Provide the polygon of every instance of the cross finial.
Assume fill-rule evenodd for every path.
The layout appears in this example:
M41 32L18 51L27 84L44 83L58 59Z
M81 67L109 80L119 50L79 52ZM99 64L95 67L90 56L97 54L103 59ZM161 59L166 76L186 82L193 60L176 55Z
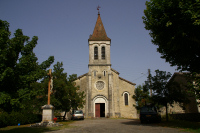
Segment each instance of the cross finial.
M98 4L97 11L98 9L98 14L100 14L99 9L100 8L101 8Z

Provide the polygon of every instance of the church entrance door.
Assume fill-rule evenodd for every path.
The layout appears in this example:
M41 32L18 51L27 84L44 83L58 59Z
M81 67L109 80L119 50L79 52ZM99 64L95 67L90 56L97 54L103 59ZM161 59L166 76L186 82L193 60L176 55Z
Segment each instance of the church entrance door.
M108 101L105 96L101 95L97 95L93 100L93 113L94 111L93 116L96 117L107 117L108 111Z
M95 103L95 117L105 117L105 103Z
M96 103L95 106L95 117L100 117L100 103Z

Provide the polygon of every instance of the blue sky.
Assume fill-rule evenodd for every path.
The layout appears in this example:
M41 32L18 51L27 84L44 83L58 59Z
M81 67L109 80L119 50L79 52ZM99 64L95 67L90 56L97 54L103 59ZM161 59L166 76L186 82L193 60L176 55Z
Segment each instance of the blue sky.
M24 34L30 37L37 36L39 37L38 43L34 51L40 63L52 55L55 57L55 62L63 62L65 71L69 74L75 73L79 76L88 72L89 55L88 42L89 35L92 34L97 18L98 13L97 8L98 4L101 7L100 12L102 21L108 37L111 38L111 67L119 72L121 77L137 84L136 86L142 84L147 78L148 69L150 68L153 76L156 69L173 73L174 73L177 67L171 67L170 64L165 62L165 59L160 58L161 54L156 51L157 46L153 45L150 38L149 31L145 30L142 18L144 9L146 8L145 3L146 0L0 0L0 19L8 21L10 24L10 29L12 36L16 29L22 29Z

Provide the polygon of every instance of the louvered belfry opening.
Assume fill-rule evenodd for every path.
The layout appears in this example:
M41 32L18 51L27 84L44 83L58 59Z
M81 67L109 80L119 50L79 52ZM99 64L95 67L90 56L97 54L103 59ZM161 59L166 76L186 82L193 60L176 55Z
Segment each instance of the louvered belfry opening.
M105 47L102 47L101 50L102 59L105 59Z
M97 60L98 58L98 47L95 47L94 50L94 59Z

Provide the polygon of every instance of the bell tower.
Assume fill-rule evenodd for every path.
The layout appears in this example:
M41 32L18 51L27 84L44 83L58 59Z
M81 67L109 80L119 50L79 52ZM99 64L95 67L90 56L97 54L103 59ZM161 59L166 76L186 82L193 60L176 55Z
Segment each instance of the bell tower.
M85 74L78 77L76 81L76 85L80 87L80 91L84 91L86 96L85 99L85 104L83 108L84 113L86 118L101 117L121 117L130 118L138 112L131 106L135 103L134 99L128 97L134 94L135 84L120 77L119 76L119 72L111 68L110 52L111 40L107 35L103 24L99 12L98 13L96 23L93 32L90 36L88 40L89 52L89 62L88 67L89 71ZM99 10L99 5L96 9Z
M106 32L103 25L100 15L100 13L98 13L98 16L94 30L92 36L91 34L88 40L89 46L89 67L92 66L111 66L110 57L110 51L111 39L107 37Z
M89 49L89 61L88 68L89 66L88 79L88 83L87 96L86 100L88 100L87 108L88 112L88 116L93 117L104 116L104 117L108 116L112 116L113 100L113 96L112 92L113 84L111 68L110 53L111 39L107 37L107 35L102 22L99 11L98 13L98 17L94 29L93 34L89 37L88 41ZM98 110L97 106L104 109ZM96 113L100 111L100 114ZM94 99L97 98L96 100Z

